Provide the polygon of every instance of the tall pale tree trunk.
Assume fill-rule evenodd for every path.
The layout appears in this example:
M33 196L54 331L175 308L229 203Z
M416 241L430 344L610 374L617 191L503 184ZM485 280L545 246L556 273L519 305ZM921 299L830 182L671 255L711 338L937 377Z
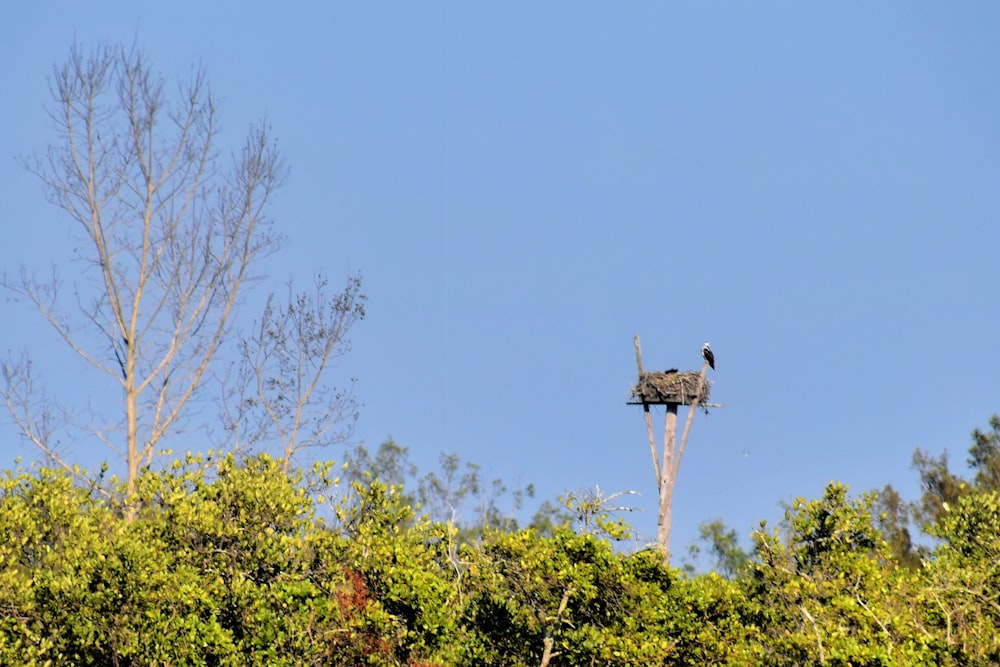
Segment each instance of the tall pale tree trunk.
M700 390L689 406L684 430L679 442L677 442L677 423L679 403L666 403L662 456L658 455L649 404L643 402L644 414L658 492L657 548L662 552L665 561L669 563L670 553L670 538L672 526L672 502L678 473L695 412L703 400L707 378L708 362L704 361L700 375ZM639 336L635 335L634 340L636 359L640 380L644 374Z
M74 47L66 64L53 70L51 118L60 138L43 157L24 160L25 166L43 181L49 200L67 213L78 236L78 256L84 263L68 299L63 298L59 276L39 281L23 268L18 280L3 276L7 291L33 305L73 352L99 372L120 383L123 404L91 425L74 418L66 423L97 434L126 461L128 506L136 492L136 480L142 466L150 464L162 438L177 426L230 328L230 318L257 261L280 247L283 238L273 232L265 209L272 194L283 180L285 169L264 125L253 128L227 168L218 158L216 104L200 70L184 83L173 101L165 92L176 88L157 76L139 51L105 46L86 54ZM46 401L32 378L30 357L3 360L2 396L21 431L46 454L46 458L74 474L80 474L67 455L55 447L52 428L40 426L38 404Z

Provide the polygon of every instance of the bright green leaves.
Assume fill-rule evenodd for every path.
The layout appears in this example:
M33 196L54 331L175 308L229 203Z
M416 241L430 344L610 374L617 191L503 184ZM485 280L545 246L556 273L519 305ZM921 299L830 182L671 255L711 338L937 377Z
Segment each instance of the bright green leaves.
M918 568L898 567L872 513L872 496L852 498L843 485L831 484L820 499L792 502L781 530L757 532L755 553L726 579L718 575L690 576L666 566L655 548L626 554L613 546L619 524L603 502L568 507L578 515L577 529L549 524L546 532L489 528L470 540L453 521L434 522L415 511L405 490L371 476L354 479L347 490L330 485L331 465L319 465L311 474L285 474L282 461L263 456L243 460L194 456L137 479L138 512L134 521L62 472L5 473L0 483L0 664L369 665L802 665L988 664L1000 660L1000 496L978 489L946 507L934 530L941 543ZM714 536L721 549L736 540L719 525ZM340 500L316 504L321 495Z
M396 664L398 656L409 657L407 645L421 642L383 633L385 616L364 574L380 554L360 552L348 536L331 532L314 518L310 499L299 477L284 474L280 462L263 456L240 462L228 457L207 465L199 458L140 476L137 492L143 503L137 520L129 521L72 483L66 474L47 471L3 478L0 499L0 606L9 612L0 623L0 664L111 664L116 661L139 665L168 664L271 665L379 663ZM415 564L403 569L414 575L396 587L405 588L419 576L427 576L425 567ZM391 619L407 635L406 620ZM382 539L370 543L389 547L393 541ZM426 608L438 611L443 608L436 600ZM397 545L396 552L408 553L407 545Z
M616 665L655 664L670 654L670 609L674 602L671 590L677 575L662 564L662 555L652 550L629 555L615 553L608 541L589 534L576 534L562 527L549 539L530 530L507 533L490 530L470 556L475 565L465 574L464 589L467 601L462 614L462 629L466 637L454 662L461 664L496 665L536 665L542 662L548 644L552 664L607 664Z
M943 541L923 573L927 581L920 595L918 609L926 631L933 634L943 664L996 664L1000 659L1000 531L1000 496L994 491L977 491L961 498L955 506L948 506L941 518L932 529L932 534Z
M849 499L846 486L832 482L826 489L822 499L810 501L799 498L787 510L785 520L787 535L761 530L755 534L756 558L750 567L749 589L756 610L751 621L761 630L768 663L776 665L819 664L895 664L906 633L890 626L888 620L892 615L892 568L889 548L874 524L870 509L875 497L869 494L857 500Z
M1000 562L1000 494L991 491L974 493L961 498L955 507L948 507L943 517L931 530L932 535L944 541L938 552L939 557L952 558L968 563L983 563Z

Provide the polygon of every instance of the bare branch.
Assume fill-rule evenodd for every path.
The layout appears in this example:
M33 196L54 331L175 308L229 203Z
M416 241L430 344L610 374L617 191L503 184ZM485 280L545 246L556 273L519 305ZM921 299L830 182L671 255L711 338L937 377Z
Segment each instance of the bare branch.
M197 68L174 96L138 50L103 46L86 55L74 45L65 64L53 70L49 115L59 138L43 157L21 162L44 183L48 200L68 214L79 240L76 253L86 266L73 283L73 299L80 316L66 316L58 276L39 283L23 268L19 280L3 279L4 287L33 305L73 352L121 384L123 391L124 450L131 489L140 466L151 462L160 440L178 425L230 329L230 320L244 288L254 279L253 264L281 246L283 239L272 231L266 211L270 198L285 178L285 167L265 124L253 128L228 170L220 169L215 144L218 132L217 107L203 72ZM44 450L44 442L29 419L17 422L28 438Z
M110 491L100 487L78 467L69 463L65 457L54 434L65 422L61 409L47 398L44 391L36 385L32 362L25 353L16 358L10 357L0 362L0 372L3 382L0 386L0 395L3 399L10 415L24 436L42 452L45 464L63 469L78 481L86 484L106 497L110 498Z
M689 408L684 430L681 439L677 446L676 455L670 473L670 480L669 482L671 489L675 486L677 476L688 438L693 420L693 417L706 392L704 388L707 382L708 361L706 360L702 367L700 375L701 385L703 388L695 398Z
M223 399L223 410L230 432L247 444L252 445L272 438L281 444L287 467L295 453L305 448L324 446L345 441L350 435L357 417L357 406L351 392L324 384L327 373L350 348L348 334L352 326L365 315L366 296L361 293L361 277L351 276L341 293L331 298L326 295L328 280L317 275L312 293L293 294L290 285L287 305L276 307L273 296L267 301L262 317L249 337L240 342L241 360L234 379L236 384ZM232 405L232 396L238 397L237 405Z

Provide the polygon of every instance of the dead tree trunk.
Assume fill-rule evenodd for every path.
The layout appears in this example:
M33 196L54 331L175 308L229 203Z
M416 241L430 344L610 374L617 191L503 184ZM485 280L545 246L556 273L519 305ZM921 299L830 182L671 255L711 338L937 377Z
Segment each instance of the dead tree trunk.
M671 403L666 406L663 452L663 463L660 467L661 471L658 480L659 501L657 543L665 557L669 558L669 541L671 528L672 502L675 474L674 448L676 436L676 429L678 410L678 404Z
M701 368L699 390L689 403L663 401L666 408L662 457L658 455L649 402L642 401L659 497L658 512L657 545L663 555L665 562L669 562L670 552L669 544L672 525L672 500L678 472L692 424L695 412L705 395L708 365L707 360ZM682 404L690 404L683 433L679 442L676 442L678 407ZM634 338L635 352L640 381L644 374L639 337L637 334Z

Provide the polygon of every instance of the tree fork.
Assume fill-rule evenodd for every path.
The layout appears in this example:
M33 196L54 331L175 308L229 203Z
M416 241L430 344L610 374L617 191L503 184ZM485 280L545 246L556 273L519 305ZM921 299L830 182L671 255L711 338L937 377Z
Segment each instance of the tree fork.
M678 444L676 440L679 401L664 401L666 408L662 457L658 455L649 403L643 400L642 404L655 475L657 480L658 502L657 546L663 555L665 562L669 562L670 553L669 544L672 525L672 498L680 465L693 422L695 411L702 402L705 394L709 364L706 359L702 364L698 393L690 403L684 429ZM637 333L634 337L634 346L640 382L645 373L642 361L640 341Z

